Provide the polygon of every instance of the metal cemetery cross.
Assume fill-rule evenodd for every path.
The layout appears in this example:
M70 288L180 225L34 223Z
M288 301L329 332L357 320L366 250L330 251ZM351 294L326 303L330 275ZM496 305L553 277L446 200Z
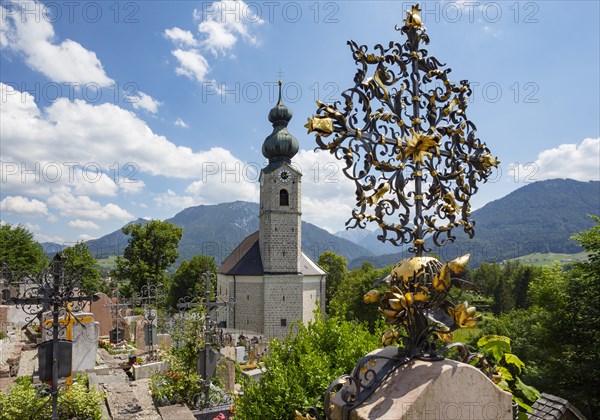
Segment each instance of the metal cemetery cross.
M198 356L198 374L202 377L205 382L206 401L208 401L209 383L216 370L216 363L219 357L219 353L212 348L209 343L209 336L214 340L214 333L212 330L216 323L213 317L213 311L219 307L223 306L227 307L234 302L225 302L211 301L211 278L214 278L214 273L207 272L201 275L205 282L205 288L204 297L199 295L192 298L188 297L180 298L179 302L177 305L180 311L198 307L206 307L206 315L204 329L205 348L201 350Z
M119 319L118 317L120 309L129 307L130 305L129 303L114 303L113 299L117 299L117 302L119 301L119 296L118 289L113 289L113 295L111 298L111 302L102 306L106 307L110 307L114 315L114 322L115 326L114 330L110 332L110 341L113 342L112 337L112 332L115 331L115 338L114 343L118 345L119 339ZM124 333L123 338L124 340Z
M142 317L145 322L144 331L146 339L147 337L146 345L149 349L149 359L156 359L154 337L155 335L154 322L158 317L158 302L164 300L164 292L155 285L150 284L149 279L146 285L142 286L140 292L135 294L132 301L136 304L141 304L144 308Z
M24 312L32 316L24 327L29 326L36 318L40 319L45 311L52 310L52 321L47 322L52 324L52 341L43 343L42 351L45 343L51 343L52 353L51 360L52 366L51 385L52 407L52 419L58 419L58 385L59 377L66 377L71 375L71 366L68 366L68 370L63 366L59 373L59 365L61 360L70 360L70 354L73 346L64 346L65 340L59 340L59 329L61 324L67 328L67 339L72 338L72 334L69 334L70 327L76 322L81 322L72 315L73 304L77 303L76 310L79 310L84 302L93 302L99 299L99 295L84 295L76 286L74 279L66 274L65 259L59 252L53 259L48 270L37 278L31 279L36 284L25 291L22 297L10 298L11 302L21 307ZM63 359L58 348L68 348L69 355ZM46 366L42 366L40 359L39 373L46 372ZM65 313L64 319L59 319L61 310ZM69 284L65 284L65 279L70 280Z
M318 149L328 151L343 163L343 173L354 183L356 190L356 206L346 224L347 228L365 228L368 223L374 223L382 230L377 239L399 246L407 244L414 257L399 262L388 276L373 286L385 282L389 289L384 292L375 288L364 296L365 303L380 303L379 308L390 328L382 336L382 345L398 343L400 326L407 331L403 348L399 346L398 355L376 374L366 357L359 361L352 374L336 379L325 394L325 415L330 416L332 391L347 383L343 397L345 413L362 403L379 385L388 373L414 358L437 360L443 352L436 349L435 337L448 342L454 329L476 325L475 309L465 302L455 305L450 298L450 290L466 283L458 277L468 263L468 254L445 264L424 253L431 252L431 245L442 246L455 240L452 230L459 227L471 238L474 234L474 223L471 219L470 199L487 180L498 163L485 144L477 137L475 124L465 117L471 91L468 81L462 80L456 85L449 80L450 69L429 54L423 45L430 42L422 23L419 6L415 5L409 10L402 26L395 29L407 38L404 42L390 42L386 45L377 44L370 52L368 46L348 41L356 68L353 86L341 92L342 100L331 104L317 102L317 115L308 119L307 130L315 134ZM367 385L358 377L361 370L374 380Z

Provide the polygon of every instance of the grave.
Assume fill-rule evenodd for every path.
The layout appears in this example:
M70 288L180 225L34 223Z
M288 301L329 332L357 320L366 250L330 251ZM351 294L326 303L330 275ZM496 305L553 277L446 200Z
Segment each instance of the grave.
M59 332L59 339L69 340L73 341L72 350L72 369L73 373L94 369L98 347L99 331L99 323L94 321L93 313L76 313L72 315L80 322L71 319L68 321L63 318L59 320L60 327ZM44 314L44 321L46 328L44 328L44 337L46 341L52 341L52 332L50 328L52 325L52 320L48 319L50 315Z
M476 420L482 419L509 420L513 419L511 394L500 389L478 369L467 364L447 359L432 361L413 359L408 363L397 367L379 386L374 393L361 404L350 412L350 419L375 419L416 420L425 418ZM384 369L390 358L397 356L399 348L392 346L373 351L369 355L378 357L374 365L367 366L373 373L360 372L359 377L363 384L369 384L373 377ZM346 403L342 400L342 393L354 391L350 380L337 392L331 402L333 409L330 416L334 419L343 418L342 409Z
M98 301L91 303L89 311L94 315L94 320L98 322L100 327L99 332L99 336L109 336L109 332L113 329L113 317L111 313L111 309L108 305L112 304L112 299L104 293L98 293L99 298Z

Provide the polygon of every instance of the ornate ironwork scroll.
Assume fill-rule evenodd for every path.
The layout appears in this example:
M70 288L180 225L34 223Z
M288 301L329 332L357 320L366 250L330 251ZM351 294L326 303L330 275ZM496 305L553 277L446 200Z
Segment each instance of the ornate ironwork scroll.
M376 223L383 231L377 238L397 245L412 244L409 250L420 256L427 250L425 240L428 235L438 247L454 240L452 229L459 226L472 238L474 224L470 217L470 199L499 163L484 143L477 137L475 124L466 118L466 110L471 89L465 79L454 85L448 77L450 70L423 48L429 41L419 15L419 6L413 6L401 28L395 28L408 38L405 43L391 42L386 46L377 44L371 52L367 46L348 41L357 69L354 79L355 86L342 92L343 103L326 104L318 102L317 115L309 118L306 128L315 133L318 148L328 151L344 164L343 172L356 185L356 207L346 224L347 228L366 227L367 223Z
M459 276L468 262L468 254L445 264L425 254L432 244L442 246L455 240L452 229L459 227L472 238L474 234L474 222L471 218L470 199L486 181L499 162L477 136L475 124L467 118L466 111L471 90L467 81L452 83L448 77L451 70L422 48L430 42L421 20L419 6L415 4L407 14L403 27L395 29L407 38L404 43L391 42L386 46L379 44L372 50L353 41L348 42L357 68L354 78L354 86L342 92L343 101L327 104L317 102L318 110L306 125L309 133L315 133L318 149L328 151L344 164L343 174L355 183L356 191L356 206L346 224L347 228L365 228L368 223L376 223L381 230L378 239L399 246L407 244L414 257L399 262L387 277L375 282L374 287L384 282L388 290L373 289L364 296L365 303L379 303L379 309L390 328L382 335L382 345L402 344L395 357L367 356L358 363L351 375L344 375L333 382L325 395L325 414L329 419L332 411L331 400L334 391L339 391L343 402L342 415L345 419L350 410L365 401L391 372L413 359L441 360L443 351L436 350L436 337L444 341L451 339L451 333L458 328L474 326L478 320L475 309L466 302L455 304L449 299L452 287L462 288L466 283ZM383 358L387 362L377 369L371 367ZM401 339L400 326L407 332Z
M158 356L157 347L158 343L155 337L158 330L158 311L160 306L163 306L165 295L162 288L152 284L148 280L147 284L142 286L139 292L134 294L132 298L134 305L142 307L142 319L144 326L144 330L147 355L147 361L157 360Z
M63 360L71 360L71 341L59 339L60 333L73 324L81 322L72 313L81 311L84 305L99 300L99 295L86 295L80 287L80 279L68 271L66 267L66 259L58 252L51 262L49 268L38 276L19 276L21 291L17 297L11 298L10 302L19 307L27 314L24 329L37 320L42 334L47 330L51 335L51 340L47 340L40 345L40 354L45 358L49 365L39 367L40 375L45 377L47 372L52 372L47 376L51 381L50 393L52 402L52 419L58 419L59 377L70 377L71 371L70 361L66 367ZM4 275L10 282L12 275L9 267L4 267ZM43 318L44 314L49 312L52 316L51 321L46 322Z

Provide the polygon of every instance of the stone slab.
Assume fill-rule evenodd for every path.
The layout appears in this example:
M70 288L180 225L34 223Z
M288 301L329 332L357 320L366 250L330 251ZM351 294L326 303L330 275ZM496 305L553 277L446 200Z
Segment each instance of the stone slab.
M173 419L182 420L194 420L196 419L191 410L184 405L169 405L171 406L159 407L158 409L159 413L164 420L169 420Z
M357 408L350 412L350 419L413 420L429 419L444 420L456 419L469 420L512 420L512 395L500 389L479 370L470 365L447 359L432 362L414 359L408 363L399 367L384 380L370 397ZM332 401L334 408L331 419L341 419L343 402L340 389L335 395ZM398 347L389 347L376 350L370 354L389 358L397 355ZM388 363L388 359L378 358L373 365L369 364L368 369L378 372ZM369 383L361 372L363 383ZM350 382L343 386L350 390Z
M168 364L164 362L155 362L142 365L133 365L133 374L134 380L139 380L149 378L154 375L160 372L164 371L168 369Z

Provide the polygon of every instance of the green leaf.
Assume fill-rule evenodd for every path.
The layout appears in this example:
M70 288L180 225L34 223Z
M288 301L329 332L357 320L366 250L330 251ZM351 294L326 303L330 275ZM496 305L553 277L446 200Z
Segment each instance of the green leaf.
M512 393L512 391L509 386L505 379L502 380L495 385L499 387L499 388L505 391Z
M510 346L511 340L509 337L497 335L489 335L481 337L478 341L477 344L480 348L484 346L490 342L495 341L500 341L504 342Z
M521 409L522 409L527 412L529 412L531 411L531 407L523 401L520 397L516 396L513 395L513 401L515 401Z
M515 355L511 353L507 353L503 355L506 362L507 363L516 366L520 374L522 367L526 366L525 365L524 362L523 362Z
M504 367L497 367L497 370L500 374L506 381L510 381L514 380L514 378L510 371Z
M529 386L525 384L518 377L516 378L515 387L516 389L522 392L522 393L528 401L533 402L537 400L539 398L540 394L538 390L531 386Z
M504 340L489 340L482 346L483 352L491 352L494 358L496 363L498 363L506 352L510 352L511 349L509 344Z

